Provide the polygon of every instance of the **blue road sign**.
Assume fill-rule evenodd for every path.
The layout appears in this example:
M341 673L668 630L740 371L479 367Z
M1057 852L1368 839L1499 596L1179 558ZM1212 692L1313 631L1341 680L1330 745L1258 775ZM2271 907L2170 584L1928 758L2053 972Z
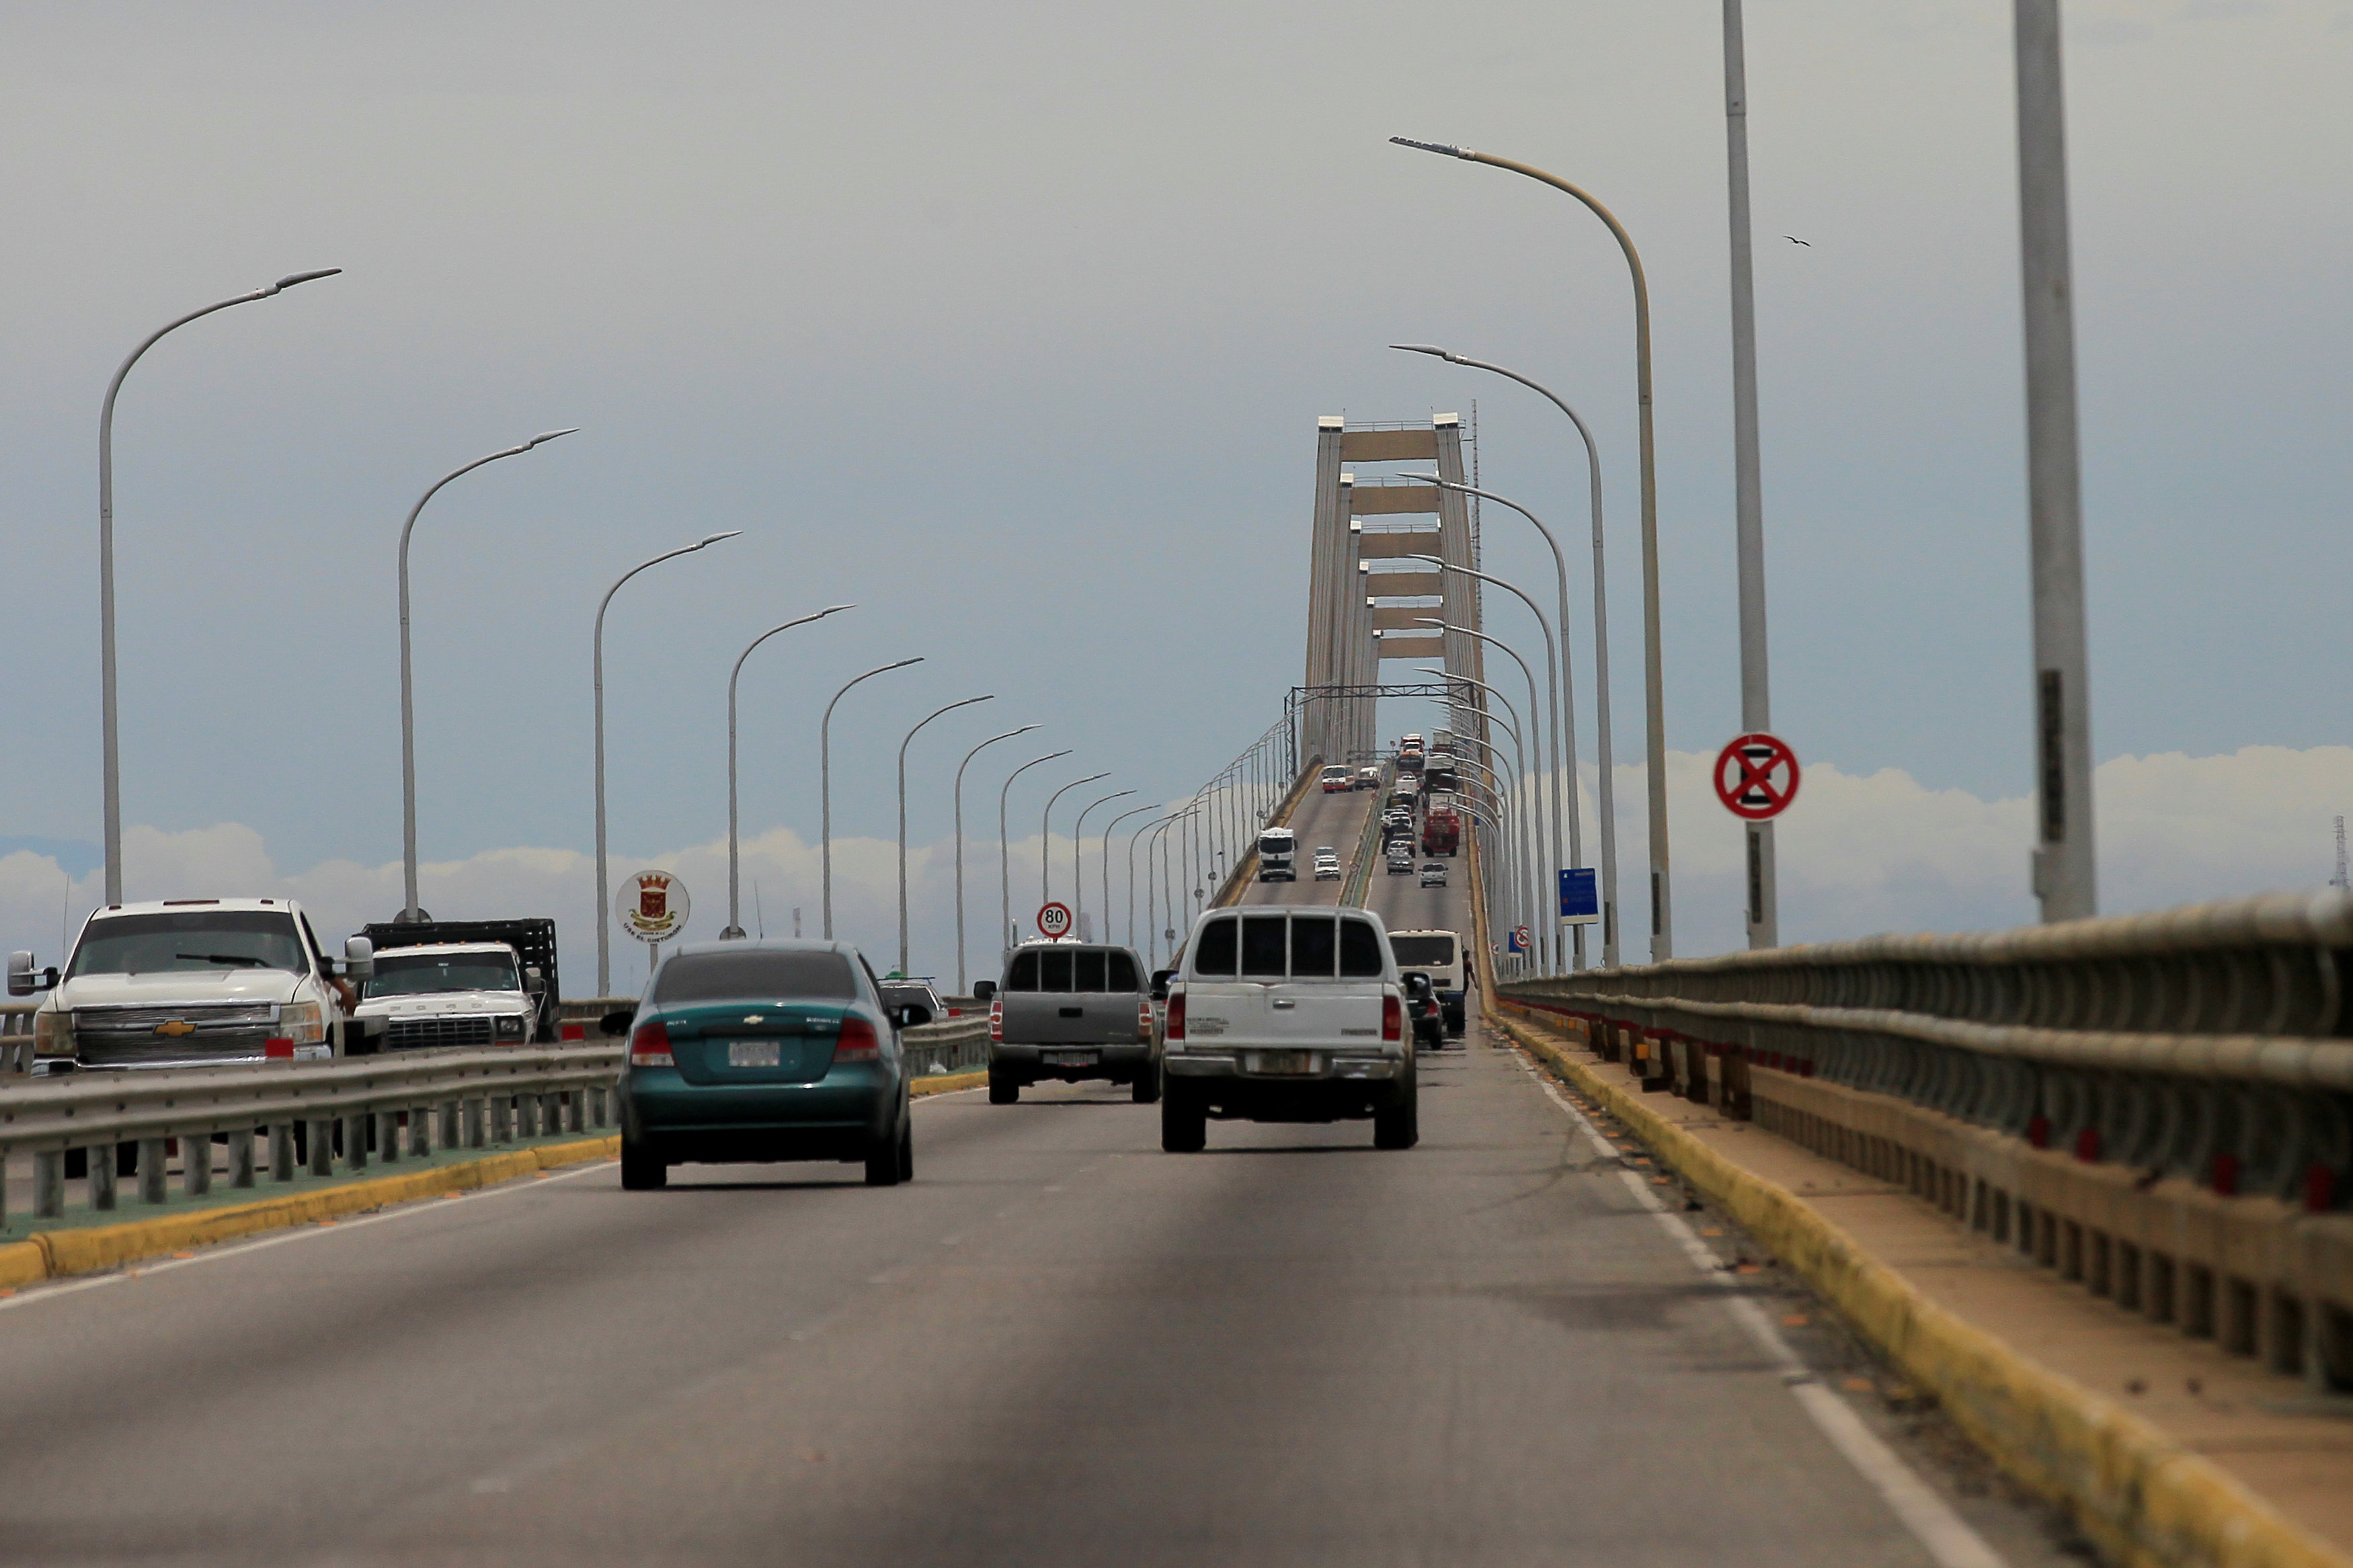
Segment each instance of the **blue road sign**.
M1595 869L1588 868L1560 869L1559 874L1559 918L1564 924L1598 923L1600 918Z

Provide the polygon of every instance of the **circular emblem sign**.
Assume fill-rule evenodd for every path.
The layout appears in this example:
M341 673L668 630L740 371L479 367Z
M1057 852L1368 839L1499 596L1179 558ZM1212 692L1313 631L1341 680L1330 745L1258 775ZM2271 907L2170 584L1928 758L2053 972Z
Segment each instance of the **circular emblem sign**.
M684 882L670 873L649 869L623 879L616 899L615 916L624 931L642 942L659 943L681 934L691 912L691 902Z
M1073 921L1072 913L1069 907L1058 901L1051 901L1043 905L1037 914L1037 928L1042 936L1060 939L1071 931Z
M1762 731L1738 736L1724 747L1716 761L1714 781L1720 800L1730 812L1745 820L1760 821L1778 816L1795 799L1799 784L1799 766L1792 750L1780 738Z

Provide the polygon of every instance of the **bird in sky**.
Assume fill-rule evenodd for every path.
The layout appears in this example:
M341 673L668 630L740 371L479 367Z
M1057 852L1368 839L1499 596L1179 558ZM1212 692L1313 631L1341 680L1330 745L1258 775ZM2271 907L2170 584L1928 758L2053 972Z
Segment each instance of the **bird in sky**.
M1797 238L1796 237L1784 235L1784 237L1798 245L1810 247L1810 242Z

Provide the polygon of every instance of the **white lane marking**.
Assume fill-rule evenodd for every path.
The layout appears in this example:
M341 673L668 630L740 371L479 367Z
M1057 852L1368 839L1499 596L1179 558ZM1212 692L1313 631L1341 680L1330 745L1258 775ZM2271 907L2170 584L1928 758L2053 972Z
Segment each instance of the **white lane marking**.
M1926 1481L1863 1423L1853 1408L1821 1384L1752 1298L1732 1293L1723 1302L1778 1371L1783 1383L1822 1435L1871 1486L1941 1568L2007 1568L2006 1562ZM1623 1169L1619 1173L1633 1195L1710 1282L1729 1291L1736 1288L1719 1258L1678 1215L1667 1209L1641 1173ZM1514 1060L1576 1124L1601 1155L1614 1159L1620 1155L1594 1123L1563 1097L1553 1080L1514 1050Z
M20 1308L85 1290L125 1283L146 1276L216 1261L291 1243L339 1235L357 1228L422 1214L449 1212L444 1205L536 1190L545 1183L568 1180L611 1168L618 1162L600 1159L574 1169L542 1174L531 1179L518 1178L487 1188L411 1200L396 1207L325 1225L308 1224L252 1240L216 1247L186 1258L168 1258L131 1263L116 1272L33 1287L24 1293L0 1300L0 1310Z

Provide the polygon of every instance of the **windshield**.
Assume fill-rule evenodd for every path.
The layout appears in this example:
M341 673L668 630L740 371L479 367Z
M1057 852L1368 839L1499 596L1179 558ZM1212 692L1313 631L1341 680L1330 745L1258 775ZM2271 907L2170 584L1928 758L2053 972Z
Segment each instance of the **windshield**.
M849 960L837 952L820 950L754 950L732 952L682 954L663 964L651 998L658 1005L700 1002L799 1000L855 1001L859 994Z
M364 999L471 991L521 991L515 958L510 952L377 955L373 977L363 984L361 994Z
M290 914L273 911L215 911L129 914L92 921L85 929L68 970L68 976L212 971L224 968L279 970L300 974L310 965Z
M1293 853L1295 838L1288 835L1280 836L1270 834L1261 837L1259 842L1259 850L1261 855L1287 855Z

